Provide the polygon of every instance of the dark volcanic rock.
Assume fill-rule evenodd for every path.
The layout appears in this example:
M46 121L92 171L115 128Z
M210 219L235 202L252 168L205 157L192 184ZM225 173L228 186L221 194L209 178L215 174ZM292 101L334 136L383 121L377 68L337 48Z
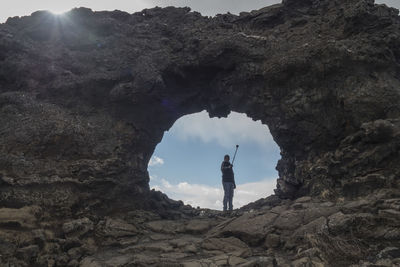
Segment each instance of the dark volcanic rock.
M147 163L156 145L175 120L186 114L207 109L212 116L225 116L232 110L245 113L268 124L275 139L282 150L282 158L278 164L279 175L277 194L282 197L293 197L310 193L315 194L334 189L337 183L375 172L387 178L396 171L390 168L397 161L399 101L397 70L398 19L396 11L364 1L345 1L334 4L326 1L286 2L281 4L238 16L221 15L211 19L181 8L152 9L130 15L122 12L94 12L83 8L73 10L60 18L47 12L37 12L28 17L9 19L0 29L3 55L0 74L3 147L1 162L3 183L29 195L25 188L33 184L69 188L63 192L44 190L49 196L36 202L44 202L55 198L55 194L78 195L62 205L72 207L84 199L90 206L114 201L130 194L148 195ZM8 199L22 206L30 199ZM90 195L73 194L88 189L94 190ZM348 171L360 164L358 171ZM62 203L45 203L54 207ZM349 157L359 161L350 163Z
M186 8L155 8L132 14L121 12L94 12L85 8L74 9L62 16L40 11L26 17L9 19L0 29L0 247L8 247L0 261L14 265L33 264L57 266L124 264L148 265L157 263L154 259L122 255L113 250L94 256L98 244L125 246L147 240L145 222L188 217L202 213L149 189L147 163L165 131L183 115L205 110L212 116L226 116L231 111L241 112L268 125L275 140L281 149L282 158L278 163L279 177L275 196L248 206L247 210L262 209L261 213L238 214L238 218L210 230L220 238L235 237L250 246L268 246L273 251L282 247L291 253L294 265L328 263L342 252L346 256L336 266L356 263L387 264L378 255L397 255L391 248L397 246L399 221L397 200L399 196L400 100L399 62L400 58L400 23L397 10L374 4L372 0L286 0L279 4L236 16L229 14L208 18ZM248 264L265 264L286 265L289 259L283 252L265 255L254 250ZM245 264L238 255L211 256L212 252L203 251L204 264ZM177 260L191 264L190 253L202 249L197 241L188 251L182 252L170 244L175 257L162 259L167 264ZM80 236L79 249L64 249L60 239ZM307 204L312 198L291 204L292 200L304 195L333 203ZM26 233L26 229L46 229L40 239ZM161 240L159 245L139 247L153 252L163 247ZM343 232L350 228L358 239L352 240ZM255 221L254 228L242 229L246 221ZM307 252L293 256L295 246ZM189 233L194 235L207 230L208 222L205 227ZM219 215L208 213L211 221L219 220ZM370 215L354 214L360 211L357 207ZM379 246L366 246L372 240ZM294 238L290 233L297 228ZM148 214L142 210L157 211Z

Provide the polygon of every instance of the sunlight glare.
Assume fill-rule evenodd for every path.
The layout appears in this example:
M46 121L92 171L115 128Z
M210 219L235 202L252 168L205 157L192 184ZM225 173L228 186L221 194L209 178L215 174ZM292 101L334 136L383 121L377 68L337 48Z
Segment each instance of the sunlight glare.
M70 9L64 8L60 8L62 7L56 8L58 7L55 7L47 9L53 14L56 15L62 15L68 11Z

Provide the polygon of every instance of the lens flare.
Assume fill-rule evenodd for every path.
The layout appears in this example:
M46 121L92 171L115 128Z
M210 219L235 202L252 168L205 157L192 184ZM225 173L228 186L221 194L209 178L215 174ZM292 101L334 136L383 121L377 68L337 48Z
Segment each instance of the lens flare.
M47 9L53 14L56 15L62 15L68 11L68 9L64 8L58 8L55 7Z

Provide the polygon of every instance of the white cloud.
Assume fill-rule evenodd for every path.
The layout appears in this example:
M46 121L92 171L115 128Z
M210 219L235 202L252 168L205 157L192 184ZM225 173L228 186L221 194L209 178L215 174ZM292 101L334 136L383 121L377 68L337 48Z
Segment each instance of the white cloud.
M281 0L254 0L250 1L236 0L217 0L219 1L211 0L204 0L200 1L192 0L150 0L154 5L163 6L161 7L170 6L190 6L194 10L202 13L202 15L213 16L219 13L225 13L229 12L234 14L238 14L243 11L249 11L267 6L281 2Z
M181 200L186 204L188 204L194 207L200 206L202 208L208 208L218 210L222 210L223 189L221 183L221 187L212 187L207 185L195 184L191 184L186 182L182 182L177 184L172 184L162 178L161 181L151 186L151 188L166 193L171 198L177 200ZM273 194L273 191L276 187L276 179L265 179L263 181L238 185L234 193L233 204L234 208L239 208L249 203Z
M396 7L394 8L400 9L400 4L398 0L376 0L376 4L385 4L391 7Z
M249 183L238 185L235 191L234 204L238 208L248 204L248 203L253 202L261 198L264 198L273 194L274 194L274 189L276 189L276 179L265 179L265 180L258 182Z
M261 121L254 121L244 114L233 112L226 118L209 118L208 113L205 111L185 116L179 119L170 130L172 134L183 140L194 139L198 139L205 143L208 143L214 141L224 147L228 148L233 147L238 144L251 142L266 147L274 143L273 139L267 126L262 124Z
M156 156L152 156L152 157L149 162L148 166L152 167L153 166L162 165L164 164L164 160L161 158Z

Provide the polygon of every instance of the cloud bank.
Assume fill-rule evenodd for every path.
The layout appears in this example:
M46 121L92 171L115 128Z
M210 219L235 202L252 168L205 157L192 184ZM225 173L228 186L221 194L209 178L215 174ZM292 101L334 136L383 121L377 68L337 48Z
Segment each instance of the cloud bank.
M149 162L148 166L153 167L153 166L162 165L164 164L164 160L161 158L156 156L152 156Z
M398 9L400 9L400 1L396 0L376 0L375 3L378 4L386 4L387 6L394 7Z
M254 0L250 1L236 0L217 0L219 1L211 0L204 0L200 1L196 0L151 0L152 6L159 6L163 7L170 6L178 6L182 7L189 6L192 10L197 11L201 13L206 16L213 16L217 14L221 14L229 12L234 14L238 14L244 11L250 11L274 4L281 3L281 0Z
M261 121L254 122L244 114L233 112L226 118L209 118L208 113L204 111L199 113L188 115L181 118L176 122L171 130L171 134L172 134L185 141L191 139L199 140L205 143L216 142L222 146L228 148L230 148L239 143L252 143L266 147L274 143L273 139L267 126L262 124Z
M166 193L171 198L177 200L181 200L186 204L196 207L206 208L218 210L222 210L223 191L222 187L215 187L199 184L191 184L187 182L183 182L176 184L172 184L166 180L155 177L151 177L151 188ZM265 179L263 181L238 185L234 193L233 204L234 208L239 208L249 203L273 194L273 191L276 187L276 179Z

